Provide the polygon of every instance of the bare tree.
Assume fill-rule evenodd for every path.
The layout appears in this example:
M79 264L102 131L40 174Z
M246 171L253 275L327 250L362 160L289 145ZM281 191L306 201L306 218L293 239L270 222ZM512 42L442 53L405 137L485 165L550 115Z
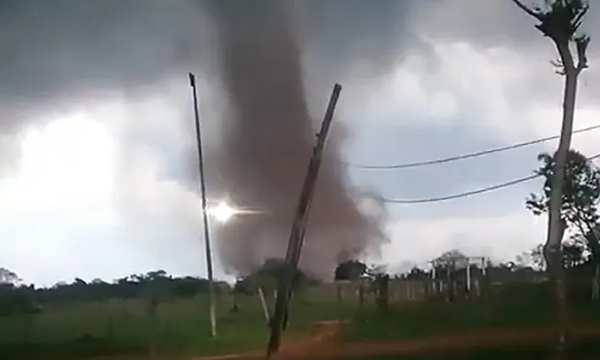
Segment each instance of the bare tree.
M562 263L561 245L565 227L564 221L561 220L562 195L567 156L571 141L572 134L578 76L588 65L586 51L591 37L577 33L589 8L589 4L584 0L544 0L544 7L528 7L519 0L510 0L522 10L539 22L535 27L546 37L550 38L555 45L559 55L559 60L552 63L557 69L557 73L565 77L561 134L558 149L555 155L555 167L552 191L550 198L548 230L546 242L544 246L544 257L555 285L559 322L561 330L559 342L560 348L564 347L569 324L564 270Z

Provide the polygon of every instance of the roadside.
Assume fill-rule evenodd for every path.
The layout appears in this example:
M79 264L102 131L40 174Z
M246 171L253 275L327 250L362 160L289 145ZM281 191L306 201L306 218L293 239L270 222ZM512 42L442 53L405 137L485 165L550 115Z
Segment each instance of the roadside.
M337 322L327 322L318 324L318 331L310 337L283 345L281 350L271 358L275 360L344 359L353 359L393 356L405 356L479 350L498 347L537 346L553 342L557 335L557 330L553 328L489 330L457 335L435 336L417 339L380 342L349 343L343 342L342 325ZM580 326L572 331L573 338L579 340L600 338L600 323L591 325ZM266 354L262 351L252 353L207 357L193 357L192 360L245 360L264 359Z

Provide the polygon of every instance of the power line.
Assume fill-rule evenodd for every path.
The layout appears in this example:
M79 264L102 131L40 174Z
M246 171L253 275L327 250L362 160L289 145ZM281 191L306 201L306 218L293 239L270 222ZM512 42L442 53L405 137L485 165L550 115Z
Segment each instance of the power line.
M476 195L493 191L526 182L542 176L538 174L534 174L529 176L494 185L487 187L451 195L419 199L389 199L383 198L383 203L404 204L416 204L440 202L455 199ZM590 161L600 157L600 154L599 154L586 158Z
M424 166L444 163L476 157L519 148L533 145L557 139L561 136L556 134L555 136L551 136L514 144L512 145L489 149L477 152L433 160L413 162L389 165L362 165L346 164L356 168L371 170L378 170L401 169L411 168ZM599 125L595 125L573 131L573 134L582 133L598 129L600 129L600 123Z
M427 198L410 200L410 199L386 199L382 200L386 203L403 204L410 204L429 203L438 202L460 198L484 193L514 185L532 180L541 176L536 174L530 176L495 185L484 188L456 194L438 197Z

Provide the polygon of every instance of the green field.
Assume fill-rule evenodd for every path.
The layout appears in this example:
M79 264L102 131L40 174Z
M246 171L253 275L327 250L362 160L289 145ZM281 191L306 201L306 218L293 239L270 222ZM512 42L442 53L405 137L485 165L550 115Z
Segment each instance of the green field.
M240 296L239 312L232 312L233 297L222 293L218 298L218 339L209 339L209 323L207 313L207 298L203 296L187 299L175 299L158 305L156 323L152 322L147 314L147 304L140 300L112 300L108 302L45 306L41 314L0 317L0 357L10 359L68 359L112 355L147 355L153 343L159 355L211 355L265 349L268 331L258 296ZM354 299L347 298L339 305L334 297L313 291L294 297L290 315L290 327L286 334L287 340L310 333L316 321L340 319L353 320L344 328L345 340L349 342L394 341L437 335L466 333L485 329L536 327L552 325L555 310L545 289L535 286L517 288L493 299L477 299L471 302L392 304L388 313L381 313L370 300L360 312ZM583 299L574 298L571 302L574 323L600 322L600 304ZM477 359L476 355L446 359ZM439 359L434 357L422 357L417 359ZM525 349L520 351L542 351Z
M70 358L97 355L128 354L148 354L153 337L153 324L147 314L147 305L141 300L120 301L114 300L109 302L46 307L42 313L29 317L21 315L0 318L0 354L12 359L33 358L43 354L44 358ZM266 348L268 330L258 296L240 296L239 312L232 312L233 298L222 294L218 299L218 337L215 341L209 338L209 322L207 314L207 298L203 296L161 303L158 307L156 321L156 349L161 354L185 355L198 354L207 355L229 353ZM296 298L292 305L289 329L286 333L287 338L310 332L315 321L336 319L341 314L335 302L321 299L317 296Z
M356 316L352 326L346 332L349 341L380 341L415 338L427 336L470 332L474 330L531 327L531 328L552 326L556 318L554 305L549 294L550 289L537 285L518 285L506 290L504 295L485 300L479 299L469 302L447 303L443 302L429 303L413 303L391 309L389 313L383 314L372 308L367 308L362 316ZM571 298L571 318L575 324L600 323L600 303L590 301L584 294L575 294Z

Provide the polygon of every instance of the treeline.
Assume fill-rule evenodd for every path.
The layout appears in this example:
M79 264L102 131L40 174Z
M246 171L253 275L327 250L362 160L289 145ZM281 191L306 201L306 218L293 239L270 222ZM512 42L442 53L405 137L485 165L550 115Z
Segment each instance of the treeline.
M472 274L485 272L485 277L492 282L536 282L545 279L547 274L544 261L542 245L538 245L529 251L517 256L514 261L498 262L493 262L487 259L478 258L469 260L467 256L457 250L447 251L432 261L433 266L427 269L416 267L405 273L397 276L400 278L410 280L419 280L431 277L432 268L440 277L444 277L448 271L463 271L469 265ZM562 244L562 251L563 267L567 276L574 280L584 280L593 277L596 264L590 253L587 243L570 240Z
M160 298L189 297L208 291L208 279L192 277L174 277L162 270L152 271L145 274L137 274L118 279L112 282L107 282L100 279L96 279L90 282L77 278L71 283L61 282L51 287L36 287L32 285L19 285L18 276L6 269L0 269L0 316L13 313L36 312L45 304L106 301L112 299ZM217 291L222 291L230 286L226 282L215 282Z
M447 251L431 261L430 267L422 268L415 266L403 273L389 274L392 279L415 280L427 280L432 278L432 273L436 273L438 278L445 278L449 272L465 272L467 265L473 275L485 276L491 282L538 282L546 279L545 262L543 256L542 245L538 245L530 250L515 257L514 261L494 262L486 258L479 257L475 258L470 258L458 250ZM562 248L563 267L569 278L575 280L589 280L594 274L596 263L592 256L588 243L571 239L563 243ZM340 264L335 270L335 280L372 280L388 274L384 266L369 266L362 262L353 260Z
M177 298L188 298L208 291L209 283L207 279L192 277L176 277L168 274L163 270L151 271L145 274L132 275L109 282L99 279L88 282L78 278L69 283L61 282L49 287L36 287L32 285L21 285L17 274L0 267L0 315L38 312L46 304L63 304L83 302L99 302L114 299L154 299L161 301ZM528 252L516 257L515 261L491 264L488 260L485 264L486 278L493 282L536 282L545 280L544 262L541 245ZM416 267L403 274L389 274L383 266L370 266L360 261L353 260L339 264L334 273L335 280L354 280L363 279L375 284L379 278L385 277L412 280L427 280L432 278L432 268L423 269ZM249 295L255 294L258 288L271 292L275 289L277 280L282 271L283 263L281 259L269 259L261 267L251 274L238 280L233 287L225 282L215 282L216 292L230 292ZM563 243L563 263L569 277L582 280L592 278L596 263L592 257L588 242L571 240ZM444 253L434 260L435 268L438 277L445 277L446 272L463 272L468 257L455 249ZM296 289L318 285L318 281L297 270L293 285ZM470 263L471 273L475 276L482 271L482 263Z

